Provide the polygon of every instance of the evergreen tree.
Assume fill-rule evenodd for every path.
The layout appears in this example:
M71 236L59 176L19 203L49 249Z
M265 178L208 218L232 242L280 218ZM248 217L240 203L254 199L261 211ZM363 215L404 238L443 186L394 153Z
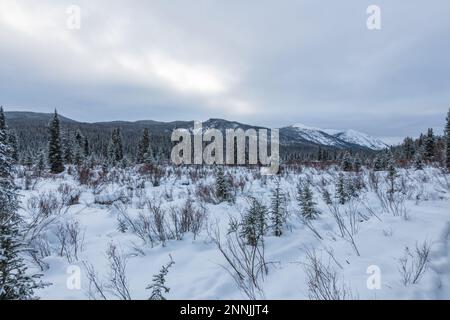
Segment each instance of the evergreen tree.
M38 162L37 160L36 169L39 177L40 176L41 176L43 172L44 172L46 167L45 162L45 157L43 153L39 153Z
M149 131L146 127L143 131L142 136L139 142L138 149L137 159L137 163L141 164L144 163L149 153L150 143Z
M298 191L297 199L299 206L301 215L305 218L308 219L315 219L317 216L319 212L316 207L317 204L314 202L313 197L313 193L308 183L306 183L302 186L300 183L297 187L297 193Z
M421 152L417 152L414 157L414 163L416 170L422 170L423 168L423 161L422 154Z
M395 163L392 157L389 162L388 169L388 176L387 176L389 184L388 194L390 199L394 199L393 198L395 191L395 183L397 176L397 172L395 167Z
M352 171L353 167L353 162L349 153L346 153L344 156L342 163L342 169L345 171Z
M64 171L63 159L61 147L60 134L60 124L58 115L55 109L54 116L49 126L48 154L48 159L50 167L51 172L56 174Z
M259 242L266 233L267 225L267 218L268 212L266 207L261 202L254 198L249 199L251 202L250 207L244 216L241 225L241 236L246 239L247 244L253 246L257 246Z
M407 136L404 140L403 145L403 153L406 160L409 161L413 160L414 155L415 153L414 142L412 138L408 137Z
M4 130L4 131L6 135L6 122L4 112L3 106L0 106L0 130Z
M223 167L219 166L216 175L215 189L215 193L217 198L220 202L229 201L231 198L228 181L226 180Z
M280 187L280 181L281 180L277 179L275 188L272 192L271 213L271 217L272 227L274 235L278 237L282 235L283 231L283 226L285 222L286 218L286 201L285 196L283 192Z
M338 179L336 187L336 197L338 201L339 204L344 205L347 201L349 197L348 192L347 194L345 179L343 174L341 172L338 177Z
M73 155L72 144L68 135L63 141L64 148L63 155L65 164L67 164L69 165L73 163Z
M159 273L153 276L153 283L146 288L148 290L152 289L152 294L149 299L150 300L166 300L166 299L163 294L169 293L170 289L165 285L166 281L166 277L168 273L170 268L175 264L171 256L171 261L167 264L163 266L162 267Z
M83 148L83 153L85 158L89 156L89 142L87 137L84 137Z
M450 170L450 108L446 119L447 121L445 129L446 147L446 167L449 172Z
M26 250L24 244L21 240L23 236L19 227L20 219L17 213L18 205L17 195L15 192L15 186L11 174L12 166L9 146L5 143L6 139L6 134L3 122L0 131L0 300L26 300L34 298L34 290L42 285L36 282L37 276L31 276L27 274L27 268L21 255ZM0 123L3 121L0 114Z
M433 130L432 128L429 128L427 134L427 135L425 138L424 153L425 159L429 161L433 161L435 156L435 139L434 135Z
M384 169L383 165L383 161L381 157L379 156L378 155L375 159L373 167L374 169L374 171L382 171Z
M108 154L110 161L114 164L118 163L119 162L123 159L123 150L121 133L120 128L115 128L117 129L114 129L111 136L111 140L108 149Z

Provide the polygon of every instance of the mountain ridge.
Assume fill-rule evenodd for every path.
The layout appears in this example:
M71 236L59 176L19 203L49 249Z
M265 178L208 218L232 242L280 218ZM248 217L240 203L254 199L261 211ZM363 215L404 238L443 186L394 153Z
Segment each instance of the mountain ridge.
M389 146L377 138L361 132L352 129L340 130L311 127L301 124L295 124L288 126L279 128L280 132L280 144L287 147L307 146L308 147L331 147L341 149L380 150ZM150 120L124 121L125 120L93 122L82 122L60 115L61 124L69 125L72 127L101 127L108 129L111 127L118 126L128 130L139 130L148 127L151 133L162 135L169 135L171 131L177 128L192 128L194 121L172 121L166 122L162 121ZM54 113L44 113L24 111L9 111L4 113L10 127L19 129L31 125L42 125L49 122ZM214 128L222 130L239 127L245 130L250 128L259 129L270 129L266 127L247 124L235 121L216 118L210 118L202 123L205 128Z

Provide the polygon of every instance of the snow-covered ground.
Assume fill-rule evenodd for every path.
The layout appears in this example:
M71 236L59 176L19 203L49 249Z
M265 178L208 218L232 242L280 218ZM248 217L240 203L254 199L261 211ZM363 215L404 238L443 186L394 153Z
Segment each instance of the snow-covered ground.
M215 180L212 169L196 170L192 168L179 169L167 168L166 174L157 188L133 170L117 170L101 183L82 186L75 177L66 173L56 177L39 178L29 191L21 190L22 215L29 223L39 210L39 199L50 198L51 208L37 231L40 244L36 245L42 252L43 280L52 284L36 293L42 299L87 299L90 285L86 271L86 265L93 267L106 286L110 271L106 252L112 243L126 262L125 272L131 297L135 299L148 299L151 293L146 287L152 283L152 277L172 258L175 263L170 269L166 279L170 292L164 295L169 299L244 299L249 298L237 286L227 269L228 265L213 239L219 230L222 243L227 237L230 217L240 218L249 207L248 196L256 197L270 208L271 191L275 186L275 178L260 176L256 169L236 168L227 169L235 181L237 195L235 203L212 204L201 200L199 190L213 189ZM344 173L345 180L361 186L358 196L341 205L336 203L335 193L340 171L334 168L323 170L304 168L300 170L285 170L281 177L281 187L287 197L288 218L281 237L274 237L269 229L264 239L268 274L260 279L261 290L257 292L258 298L277 299L307 299L311 297L308 275L311 271L311 261L308 256L314 255L326 269L336 275L338 288L346 288L347 297L358 299L450 299L450 176L433 167L424 170L400 169L395 182L395 200L389 202L386 195L389 187L385 172ZM188 198L192 199L194 208L208 215L197 236L188 231L178 240L144 242L130 227L119 228L124 213L131 219L151 215L148 203L159 206L169 225L171 212L183 207ZM311 184L320 214L317 219L305 224L299 213L297 202L297 185L300 181ZM429 260L418 279L402 280L407 274L401 271L402 260L413 275L418 262L415 247L425 245L430 247ZM79 245L71 245L61 231L65 225L79 230ZM76 269L77 265L81 271L81 289L67 284ZM331 210L342 217L341 224L349 231L343 234ZM330 193L333 204L327 206L322 195L326 189ZM72 206L60 205L62 193L68 205L73 194ZM34 270L40 271L31 257L28 261ZM116 298L109 290L105 289L108 299ZM16 183L24 186L24 180L18 177ZM64 241L67 250L60 250Z

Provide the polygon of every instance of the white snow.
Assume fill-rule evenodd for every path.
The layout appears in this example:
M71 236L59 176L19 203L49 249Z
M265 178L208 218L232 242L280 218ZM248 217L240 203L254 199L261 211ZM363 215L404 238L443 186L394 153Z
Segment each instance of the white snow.
M359 197L352 203L361 215L354 222L356 232L354 236L359 256L350 243L339 235L339 229L328 208L320 196L320 191L326 189L334 195L334 182L339 173L336 169L320 170L304 168L301 173L287 172L281 177L281 185L288 198L288 209L290 214L282 237L275 237L269 234L265 237L267 261L271 262L268 275L262 284L265 299L309 299L305 272L306 250L313 250L338 273L340 281L350 288L355 298L366 299L450 299L450 176L442 173L439 169L429 168L423 171L403 170L399 173L398 184L404 186L405 194L400 195L406 214L396 215L383 209L367 170L360 174L345 173L348 178L361 178L365 186ZM204 228L195 239L191 233L185 234L182 240L169 240L165 246L158 244L153 247L145 244L130 230L124 233L118 231L117 224L118 212L113 205L102 205L94 203L103 194L105 202L114 201L127 194L134 194L131 202L122 204L132 217L147 210L142 205L142 200L159 201L165 209L181 206L190 195L195 201L195 205L201 204L195 196L197 184L212 186L215 180L211 174L199 176L198 180L187 185L182 184L189 176L189 169L183 169L183 173L166 175L160 187L154 187L147 181L140 197L136 186L141 184L142 180L134 171L118 171L115 178L96 196L93 188L79 185L72 177L66 174L56 178L40 179L32 191L23 191L21 214L27 219L31 213L26 203L32 197L47 191L57 195L57 188L62 183L68 183L82 191L79 204L73 205L59 214L54 222L77 221L84 232L84 246L77 260L69 262L67 258L58 254L58 239L51 235L55 227L42 230L42 234L47 234L53 252L43 260L49 266L44 272L43 280L53 284L37 292L42 299L87 299L89 284L82 261L91 263L102 278L108 275L106 252L109 243L115 243L128 259L126 270L132 299L147 299L151 293L144 288L152 282L152 277L172 256L175 263L167 277L167 285L172 290L165 296L169 299L241 299L246 297L236 286L231 277L223 267L227 263L211 240L208 228ZM229 169L235 178L245 181L243 189L239 191L235 204L205 204L208 211L208 227L218 226L223 238L227 231L230 216L238 217L248 208L247 195L255 196L270 206L270 191L275 185L272 177L259 178L252 169L234 168ZM431 246L430 266L416 284L402 285L398 262L404 255L406 246L411 249L426 240ZM318 238L299 218L296 200L296 183L307 180L311 181L321 215L311 223L322 239ZM70 276L67 271L72 264L81 267L81 290L70 290L66 284ZM380 270L381 288L377 290L367 289L368 267L376 265ZM376 172L380 193L385 192L387 185L385 172ZM341 209L342 214L351 208L345 204ZM36 265L30 260L30 266L37 271ZM130 193L126 186L131 186L135 191ZM333 252L333 260L327 252Z
M330 138L330 136L334 137L346 142L366 147L375 150L381 150L389 146L380 139L358 131L350 129L346 130L328 129L323 129L315 127L312 127L299 123L293 125L290 127L298 129L298 133L304 138L310 141L321 144L330 146L334 146L338 144L335 139Z

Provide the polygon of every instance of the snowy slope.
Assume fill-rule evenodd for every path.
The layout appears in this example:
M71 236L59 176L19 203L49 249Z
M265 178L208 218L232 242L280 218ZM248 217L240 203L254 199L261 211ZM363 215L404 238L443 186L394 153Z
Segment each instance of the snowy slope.
M387 147L385 143L379 139L363 133L351 129L344 131L335 133L334 136L348 142L353 143L367 147L374 150L381 150Z
M374 150L382 150L388 146L378 138L371 136L367 134L350 129L348 130L324 129L313 127L298 123L281 129L283 133L288 133L292 139L298 138L315 143L328 146L343 147L347 147L353 145L365 147Z

